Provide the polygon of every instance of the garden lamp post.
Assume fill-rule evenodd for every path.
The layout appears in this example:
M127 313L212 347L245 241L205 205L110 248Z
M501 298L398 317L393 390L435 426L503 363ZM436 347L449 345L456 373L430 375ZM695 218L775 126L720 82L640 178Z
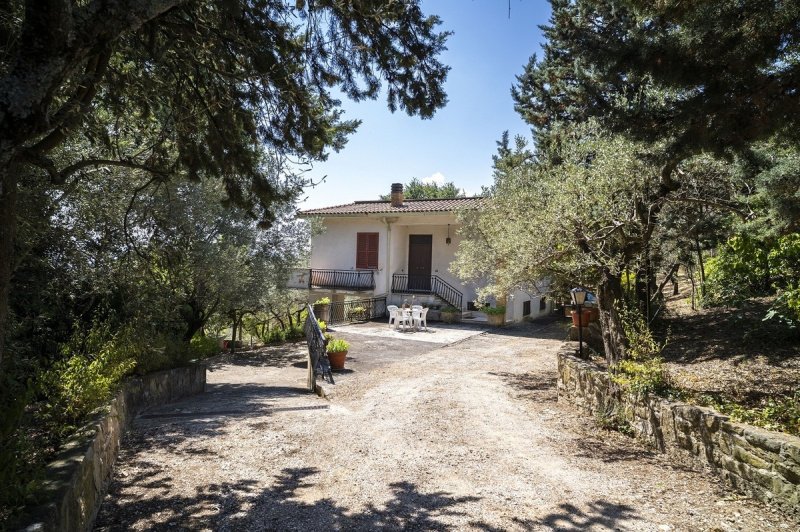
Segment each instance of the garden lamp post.
M579 335L579 357L583 359L582 320L582 307L585 301L586 295L586 291L581 288L573 288L570 292L573 305L577 308Z

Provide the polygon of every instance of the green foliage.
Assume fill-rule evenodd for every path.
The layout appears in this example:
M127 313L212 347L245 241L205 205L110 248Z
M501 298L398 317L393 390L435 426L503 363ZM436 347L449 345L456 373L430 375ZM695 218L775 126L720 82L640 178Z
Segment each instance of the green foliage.
M764 321L771 320L775 320L781 322L790 331L797 333L800 329L800 285L795 285L779 291L778 296L764 317Z
M105 404L116 390L123 377L133 371L137 366L140 345L133 339L134 333L130 327L124 328L115 333L111 332L108 323L94 325L85 336L77 332L71 342L63 347L68 356L43 373L40 382L41 393L45 399L41 412L42 416L47 422L51 433L64 435L69 433L85 420L91 412Z
M287 339L287 332L283 329L277 328L269 331L266 336L261 339L267 344L277 344L284 343Z
M751 297L767 295L772 293L778 288L783 290L778 307L791 305L794 284L800 276L800 234L792 233L771 241L756 239L747 235L737 235L730 238L724 245L719 248L717 257L707 260L704 304L712 306L723 305L737 305Z
M190 345L193 352L199 359L207 358L215 355L220 352L219 340L217 338L203 335L199 333L192 338Z
M541 134L548 135L561 122L582 122L591 117L600 117L607 128L648 142L665 140L665 151L678 159L704 151L723 153L727 150L745 148L755 140L768 138L777 133L796 142L800 131L793 93L781 87L794 85L797 47L793 37L800 11L797 2L743 2L732 0L681 3L616 0L553 0L550 24L542 29L546 40L541 60L533 55L513 92L516 110Z
M792 233L780 237L769 252L768 256L770 279L774 288L785 288L797 283L800 278L800 233Z
M328 296L320 298L314 302L314 305L328 305L332 302Z
M506 311L506 306L498 306L494 307L486 306L481 308L481 312L482 312L488 315L505 315Z
M0 527L10 515L20 510L24 505L36 492L39 487L43 471L43 454L37 441L28 434L27 426L23 422L25 411L31 401L34 388L33 383L20 382L13 377L16 372L8 371L0 375L0 487Z
M627 358L610 367L612 381L626 389L639 394L651 393L656 394L665 392L669 387L669 377L661 353L666 344L659 344L653 336L644 319L633 310L622 308L619 312L628 344L626 352Z
M318 319L317 318L317 323L320 329L324 334L327 329L327 325L325 321Z
M656 219L651 215L659 202L647 191L657 189L660 175L652 149L648 146L631 142L622 137L611 135L594 120L577 126L562 127L563 142L552 146L550 153L532 158L526 156L526 147L522 143L504 157L513 158L508 165L496 161L494 186L489 190L490 196L480 210L460 213L462 241L450 269L467 282L488 281L479 291L480 295L509 293L520 288L533 292L548 292L552 286L587 286L606 301L602 303L608 308L623 298L620 278L625 270L635 271L643 259ZM624 339L618 338L621 327L616 327L606 336L606 355L612 362L623 355ZM616 318L609 312L609 321Z
M342 339L338 338L331 338L327 344L326 350L328 353L343 352L347 351L350 347L349 343Z
M459 313L462 311L461 310L453 306L447 305L448 306L444 306L441 310L442 313Z
M733 421L745 423L761 427L770 430L782 431L800 437L800 387L792 394L773 395L762 398L756 405L745 405L728 397L719 397L704 395L692 399L702 405L711 407L726 415L730 416Z
M607 430L612 430L617 431L631 437L634 436L633 428L624 416L616 403L609 401L595 412L595 423L601 428Z
M745 235L731 237L718 251L718 255L706 261L706 282L704 286L705 293L703 303L710 306L739 304L747 298L768 293L769 289L769 272L768 251L765 245Z
M441 184L434 182L424 182L417 178L412 178L412 180L404 185L404 199L441 199L461 197L465 196L464 192L460 189L452 182L446 182ZM391 199L391 194L379 196L382 200L387 201Z

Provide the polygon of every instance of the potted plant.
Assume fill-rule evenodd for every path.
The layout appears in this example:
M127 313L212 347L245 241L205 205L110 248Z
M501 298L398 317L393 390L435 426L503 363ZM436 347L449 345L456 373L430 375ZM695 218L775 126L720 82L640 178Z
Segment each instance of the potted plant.
M490 307L485 307L481 310L487 315L487 320L490 325L499 327L505 324L506 307L501 305L502 306Z
M328 342L326 348L327 354L330 364L332 370L339 370L344 369L345 361L349 347L349 343L342 339L338 338L331 338Z
M361 306L356 306L351 309L349 313L349 319L352 321L366 321L367 312L365 307Z
M446 323L455 323L460 321L461 317L461 310L455 307L451 306L446 306L440 310L441 320Z
M325 322L330 322L330 305L331 301L329 297L323 297L314 302L313 306L313 310L316 318Z

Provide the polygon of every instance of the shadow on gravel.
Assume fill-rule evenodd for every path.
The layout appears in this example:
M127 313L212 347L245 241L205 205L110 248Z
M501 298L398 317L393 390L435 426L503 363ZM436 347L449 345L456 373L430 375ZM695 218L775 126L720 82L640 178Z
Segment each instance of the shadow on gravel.
M584 511L569 503L564 503L559 506L560 511L553 512L537 520L528 520L514 519L521 527L528 529L545 527L549 530L565 531L593 529L598 528L612 530L618 530L631 526L631 521L638 520L638 515L633 507L626 505L613 503L600 499L588 504L588 511Z
M540 401L553 402L557 401L557 397L556 378L554 374L545 374L529 372L524 374L505 372L489 372L489 375L500 377L503 381L516 391L521 392L521 396Z
M310 401L317 401L306 389L284 386L269 386L256 384L222 383L207 385L207 392L192 396L181 401L149 409L136 418L134 422L135 430L126 435L122 452L141 452L151 448L180 449L186 441L221 437L225 435L228 420L252 417L259 420L279 411L317 409L320 405L326 409L328 405L313 404L299 407L286 407L282 399L295 396L308 396Z
M549 316L529 322L522 322L510 324L497 328L491 328L487 331L492 335L534 338L538 338L552 340L564 340L568 334L567 322L559 316Z
M372 504L362 510L354 511L332 499L322 499L312 502L302 501L302 490L313 486L313 478L319 471L315 468L292 468L283 470L270 489L259 490L255 480L244 480L234 483L210 484L191 496L172 496L166 491L146 499L129 500L121 498L118 486L112 486L97 518L95 530L123 530L133 527L150 530L198 529L233 530L448 530L454 528L443 523L438 519L449 516L463 516L467 513L458 506L479 500L475 496L455 497L445 492L423 493L414 483L398 482L390 484L392 498L380 507ZM484 523L472 521L469 525L480 530L497 530Z
M260 367L275 367L280 368L289 366L306 359L305 342L298 342L281 345L261 347L255 350L241 351L232 354L226 353L205 361L207 369L212 372L227 366Z

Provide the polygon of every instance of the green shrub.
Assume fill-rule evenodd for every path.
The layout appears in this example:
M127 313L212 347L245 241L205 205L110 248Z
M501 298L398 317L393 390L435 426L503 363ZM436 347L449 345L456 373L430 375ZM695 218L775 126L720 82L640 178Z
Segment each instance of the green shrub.
M45 400L41 413L51 431L62 435L70 432L83 422L90 413L107 402L116 390L122 378L133 371L137 366L140 346L135 341L135 336L132 327L127 327L110 336L108 324L95 324L85 337L78 333L73 337L71 342L63 347L65 358L55 364L41 375L40 384ZM81 342L84 346L84 350L77 349Z
M634 436L633 428L621 413L619 407L612 400L603 404L595 413L595 423L601 428L607 430L612 430L620 432L628 436Z
M265 342L269 344L282 343L286 341L287 337L286 333L283 329L277 328L269 331L267 335L265 335Z
M338 338L332 338L328 343L326 349L328 353L339 352L343 352L349 350L349 343L342 339Z
M770 290L769 248L765 243L745 235L739 235L731 238L719 248L719 254L706 262L704 292L702 303L707 306L738 305L748 298L767 294Z
M190 346L197 358L207 358L215 355L220 352L219 341L217 338L206 336L199 333L192 338Z
M317 319L317 322L320 329L323 333L327 330L327 325L325 321Z
M505 315L506 311L506 306L500 306L492 307L486 306L481 309L481 311L488 315Z
M782 289L796 287L797 283L800 278L800 233L793 233L779 238L775 245L769 252L768 257L771 279L773 287L777 289Z
M661 393L667 391L669 387L669 377L661 353L666 344L660 344L655 340L644 319L633 310L622 308L619 312L624 332L628 340L628 347L626 351L626 357L610 368L612 381L621 386L635 393Z
M305 336L304 330L301 324L296 324L289 328L285 333L285 339L289 341L296 341L304 338Z
M763 321L774 320L781 322L788 329L796 333L800 330L800 287L796 286L791 286L786 289L780 291L778 296L763 319Z
M693 398L693 402L710 407L726 415L730 416L733 421L754 425L770 430L782 431L800 437L800 387L792 394L785 394L765 397L756 405L744 405L739 402L725 396L717 397L706 395Z
M332 303L329 297L322 297L314 302L314 305L324 305Z
M6 364L0 378L0 527L3 530L3 524L10 516L19 512L38 489L43 478L44 462L42 443L28 434L29 429L26 425L30 416L25 416L26 406L31 403L34 387L32 382L22 382L11 375L28 372L24 370L19 370L11 364Z

